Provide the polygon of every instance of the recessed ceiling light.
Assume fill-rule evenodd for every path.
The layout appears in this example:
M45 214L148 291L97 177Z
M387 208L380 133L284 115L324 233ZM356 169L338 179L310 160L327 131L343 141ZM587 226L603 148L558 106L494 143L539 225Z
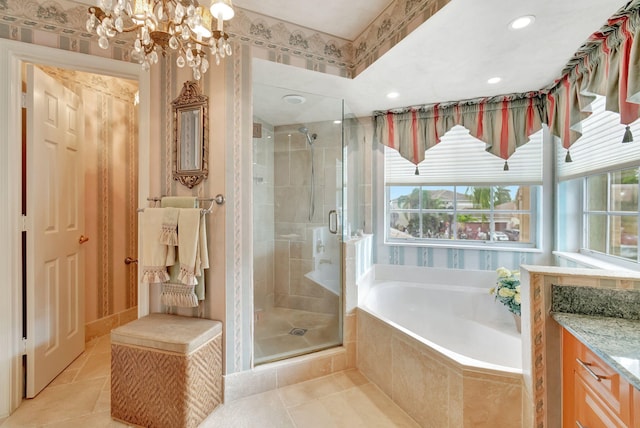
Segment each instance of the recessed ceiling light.
M532 24L535 20L535 16L531 15L525 15L527 16L522 16L515 19L509 23L509 28L513 30L517 30L522 29Z
M305 102L306 98L300 95L294 94L289 94L282 97L282 100L287 103L292 104L301 104Z
M386 97L391 99L398 98L400 94L397 92L391 92L386 95Z
M496 84L500 82L501 80L501 78L499 77L491 77L493 78L489 78L487 81L488 84Z
M340 120L334 120L333 123L336 124L340 124L343 122Z

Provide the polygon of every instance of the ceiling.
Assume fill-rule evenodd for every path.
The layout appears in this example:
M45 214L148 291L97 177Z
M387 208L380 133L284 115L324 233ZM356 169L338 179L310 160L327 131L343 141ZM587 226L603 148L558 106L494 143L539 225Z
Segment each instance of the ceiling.
M320 94L339 99L343 98L350 112L358 116L369 116L375 110L459 100L542 89L559 77L563 68L579 47L619 9L626 4L627 0L581 0L578 8L576 0L451 0L448 4L411 33L354 79L348 79L263 60L254 60L253 79L255 83L281 89L254 93L254 113L274 125L300 123L301 116L306 122L334 118L334 111L315 110L302 114L300 105L293 111L281 101L282 95L300 92ZM327 0L320 2L313 0L234 0L234 5L351 40L360 35L390 2L381 0ZM509 30L508 25L513 19L523 15L533 15L537 18L532 26L519 31ZM498 84L490 85L486 80L496 76L503 78ZM386 94L394 90L401 95L393 100L387 99Z
M452 0L356 77L349 79L254 58L253 79L259 90L254 91L254 113L273 125L291 124L333 119L336 115L335 102L344 98L348 112L358 116L369 116L375 110L538 90L551 85L579 47L629 0ZM364 32L392 1L385 0L232 0L235 6L349 40L353 40ZM535 15L534 25L519 31L509 30L508 25L513 19L523 15ZM308 102L293 107L282 102L282 95L304 92ZM486 80L496 76L503 78L498 84L490 85ZM400 96L392 100L385 95L393 90ZM98 0L73 0L85 4L96 4Z

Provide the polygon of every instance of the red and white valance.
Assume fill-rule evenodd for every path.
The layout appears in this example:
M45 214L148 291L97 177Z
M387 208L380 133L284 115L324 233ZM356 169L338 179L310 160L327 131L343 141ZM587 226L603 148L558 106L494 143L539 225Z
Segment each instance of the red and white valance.
M564 148L568 149L581 135L581 123L591 112L590 105L598 94L606 97L606 111L620 113L620 125L628 125L640 117L640 32L640 10L636 4L635 9L623 11L610 19L605 27L593 34L589 40L578 52L566 68L562 76L547 93L547 110L549 115L547 120L551 133L561 139Z
M522 145L528 141L528 137L540 129L543 123L548 124L551 134L561 138L564 149L568 149L582 135L581 122L590 115L591 105L597 95L606 96L606 110L619 113L621 125L628 125L640 117L640 0L634 0L626 5L615 15L579 49L565 68L560 78L549 87L534 92L450 103L374 112L374 119L377 138L382 144L395 149L406 159L417 165L424 159L424 152L438 143L443 134L456 125L461 125L468 129L471 135L487 143L487 151L506 160ZM629 127L624 139L632 137Z
M439 143L442 136L455 125L461 125L468 129L472 136L487 143L487 151L506 160L515 152L516 148L526 143L531 135L541 129L543 121L546 117L545 100L536 93L528 93L488 99L474 100L452 104L437 104L406 109L374 113L376 134L381 143L396 150L406 159L417 165L424 159L425 151Z

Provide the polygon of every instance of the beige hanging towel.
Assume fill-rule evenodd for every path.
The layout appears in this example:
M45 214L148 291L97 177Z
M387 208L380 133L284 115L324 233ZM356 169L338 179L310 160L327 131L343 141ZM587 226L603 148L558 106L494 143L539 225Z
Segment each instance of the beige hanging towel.
M180 271L178 277L180 283L188 285L197 285L196 274L201 275L200 267L197 263L200 245L200 230L201 210L196 208L181 208L178 220L178 250L180 262ZM196 267L198 268L198 272L196 273Z
M197 252L195 273L197 277L197 285L195 286L195 290L198 300L205 300L205 278L204 269L209 269L209 260L206 233L206 215L201 215L199 231L199 243Z
M169 247L161 242L162 226L165 211L161 208L147 208L142 213L141 219L142 225L142 258L141 262L142 270L142 283L161 283L167 281L169 277L166 266L174 264L175 261L168 250Z
M187 307L198 307L198 297L195 292L195 285L187 285L179 283L178 278L180 270L179 264L177 263L169 268L170 276L169 282L163 283L161 290L161 303L166 306Z
M198 199L194 196L165 196L161 198L161 207L187 208L198 208Z

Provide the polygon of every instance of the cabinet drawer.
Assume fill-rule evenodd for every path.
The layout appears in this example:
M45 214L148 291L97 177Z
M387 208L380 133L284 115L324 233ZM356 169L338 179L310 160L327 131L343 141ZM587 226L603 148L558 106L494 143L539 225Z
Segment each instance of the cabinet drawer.
M574 391L577 395L579 389L589 392L587 396L590 401L588 407L594 409L608 409L607 415L612 415L624 426L631 426L633 394L634 388L613 369L585 345L564 329L563 334L563 363L566 377L572 372L576 379L572 382Z
M630 426L619 419L603 401L586 383L581 376L574 376L575 410L575 424L570 428L627 428Z
M613 369L594 353L579 341L576 349L575 372L622 420L628 422L630 418L630 408L631 386Z

